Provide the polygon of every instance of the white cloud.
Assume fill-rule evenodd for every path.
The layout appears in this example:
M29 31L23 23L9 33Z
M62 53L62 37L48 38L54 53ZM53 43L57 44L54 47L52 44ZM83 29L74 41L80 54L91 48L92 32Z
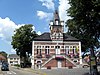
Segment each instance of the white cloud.
M39 35L41 35L41 32L39 31L36 33Z
M59 13L60 19L64 21L65 22L69 19L72 17L67 16L67 10L69 9L70 5L67 3L70 1L66 0L59 0L59 8L58 6L59 10ZM65 27L64 32L67 32L68 30L68 28L66 28Z
M42 11L37 11L37 17L38 15L40 19L42 19L47 18L47 13L46 13Z
M38 15L40 19L43 19L50 20L53 14L51 13L44 12L42 11L37 11L37 17Z
M11 43L13 34L14 34L14 30L19 28L20 27L26 25L24 24L19 24L17 25L11 20L7 17L3 19L3 18L0 17L0 39L6 41L8 42L6 43ZM33 25L33 30L35 30L35 27Z
M66 10L71 6L67 3L70 1L66 0L59 0L59 5L60 3L59 8L59 15L61 20L65 20L63 21L66 22L66 20L67 20L71 17L67 16L67 11Z
M5 47L8 47L8 49L11 45L12 37L14 33L14 30L19 28L20 27L26 25L24 24L19 24L17 25L11 20L7 17L5 18L1 18L0 16L0 40L2 40L2 43L5 43ZM11 46L11 49L8 50L12 53L15 53L15 51ZM33 30L35 30L35 27L33 25ZM2 45L1 44L1 46L2 46ZM6 49L6 51L7 51L7 50Z
M55 10L54 9L54 4L53 0L40 0L38 1L42 2L42 6L44 6L48 8L49 9Z
M3 18L0 17L0 39L5 40L3 41L11 42L12 38L13 33L14 35L14 31L17 27L18 28L23 25L25 24L19 25L17 25L7 17L3 19Z

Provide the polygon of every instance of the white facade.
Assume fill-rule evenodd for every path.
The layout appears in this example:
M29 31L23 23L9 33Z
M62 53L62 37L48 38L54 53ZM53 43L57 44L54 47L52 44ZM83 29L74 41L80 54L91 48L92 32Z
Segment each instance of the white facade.
M8 57L8 61L9 65L13 66L14 65L19 64L20 66L20 58L18 57Z

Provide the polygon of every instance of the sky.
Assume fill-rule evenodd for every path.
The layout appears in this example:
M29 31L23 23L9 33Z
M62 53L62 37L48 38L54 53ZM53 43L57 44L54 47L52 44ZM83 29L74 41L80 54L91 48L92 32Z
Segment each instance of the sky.
M32 24L33 26L33 30L35 30L37 34L41 35L41 34L45 32L49 32L49 24L50 20L54 19L53 18L53 14L56 9L59 11L59 15L61 20L65 20L63 21L65 22L71 17L67 16L67 12L65 11L71 6L68 4L68 0L0 0L0 51L3 51L9 54L14 54L15 52L15 51L12 47L11 43L13 34L14 34L14 30L20 27L25 25L26 24Z

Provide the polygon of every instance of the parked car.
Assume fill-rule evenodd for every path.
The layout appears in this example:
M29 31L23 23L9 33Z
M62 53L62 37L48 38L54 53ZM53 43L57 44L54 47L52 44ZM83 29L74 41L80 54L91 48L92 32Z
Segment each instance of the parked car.
M9 66L7 62L3 62L5 63L2 63L1 70L4 71L9 71Z

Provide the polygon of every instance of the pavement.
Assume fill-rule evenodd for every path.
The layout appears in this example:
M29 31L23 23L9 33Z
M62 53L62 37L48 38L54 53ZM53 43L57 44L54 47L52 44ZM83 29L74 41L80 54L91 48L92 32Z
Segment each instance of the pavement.
M0 75L3 75L2 71L0 69Z
M36 69L28 68L20 68L25 71L32 72L39 75L48 75L46 73L42 72L41 71L37 69L36 71Z
M12 67L20 70L29 71L27 72L32 72L38 75L46 75L48 74L44 73L37 69L27 68L14 67Z

